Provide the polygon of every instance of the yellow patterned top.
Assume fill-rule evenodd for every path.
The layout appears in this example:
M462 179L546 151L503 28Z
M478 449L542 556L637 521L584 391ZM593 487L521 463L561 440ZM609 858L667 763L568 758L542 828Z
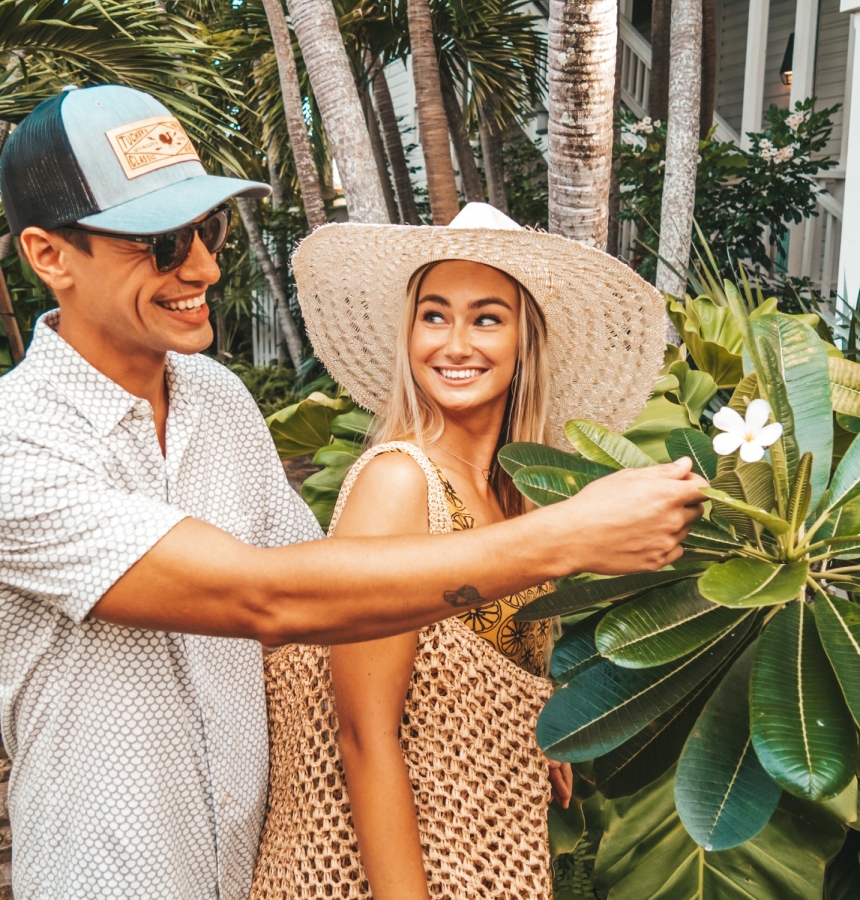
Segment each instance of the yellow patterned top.
M546 651L553 620L549 619L533 622L516 622L513 617L517 611L531 601L552 591L552 584L548 582L459 615L460 619L478 635L486 640L503 655L531 674L546 675ZM474 519L468 512L453 487L438 467L434 465L443 487L454 531L474 528Z

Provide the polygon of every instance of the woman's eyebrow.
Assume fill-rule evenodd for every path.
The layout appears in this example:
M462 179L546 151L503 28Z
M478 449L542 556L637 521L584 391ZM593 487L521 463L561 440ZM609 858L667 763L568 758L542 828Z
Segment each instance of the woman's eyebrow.
M444 306L450 307L449 301L440 295L432 294L428 294L421 297L418 301L418 305L428 302L434 302Z
M510 310L512 309L511 305L506 301L498 297L488 297L472 301L468 304L470 309L478 309L494 305L499 305ZM421 297L418 302L418 305L429 302L436 303L443 306L450 307L451 305L449 301L440 295L434 294L428 294Z

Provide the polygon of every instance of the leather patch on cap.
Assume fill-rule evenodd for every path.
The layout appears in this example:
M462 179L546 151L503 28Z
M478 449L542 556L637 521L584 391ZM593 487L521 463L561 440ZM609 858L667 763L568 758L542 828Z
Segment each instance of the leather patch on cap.
M177 163L200 160L195 149L177 118L164 116L146 119L124 125L104 132L119 161L127 178L131 179Z

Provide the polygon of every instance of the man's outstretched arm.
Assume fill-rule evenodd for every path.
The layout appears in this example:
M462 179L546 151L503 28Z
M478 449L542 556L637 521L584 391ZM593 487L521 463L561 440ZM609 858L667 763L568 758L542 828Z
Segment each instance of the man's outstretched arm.
M658 569L678 559L690 523L701 515L703 479L691 474L689 460L645 469L625 470L594 482L575 497L509 521L466 532L438 536L332 539L270 549L252 548L210 524L188 518L176 525L114 584L92 609L92 616L111 623L156 630L251 638L271 646L287 643L353 643L417 629L459 611L484 604L549 579L583 571L612 574Z

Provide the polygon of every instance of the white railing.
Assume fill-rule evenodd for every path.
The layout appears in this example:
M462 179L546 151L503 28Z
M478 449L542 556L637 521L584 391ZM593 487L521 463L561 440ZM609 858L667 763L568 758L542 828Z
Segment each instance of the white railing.
M652 54L650 45L639 33L626 18L620 16L621 57L618 62L621 67L621 100L640 119L647 114Z
M832 175L817 180L818 186L828 192L817 195L817 216L811 216L804 220L793 234L802 239L802 248L799 277L809 278L813 285L826 299L838 291L837 279L843 210L843 204L833 195L840 194L845 178Z

